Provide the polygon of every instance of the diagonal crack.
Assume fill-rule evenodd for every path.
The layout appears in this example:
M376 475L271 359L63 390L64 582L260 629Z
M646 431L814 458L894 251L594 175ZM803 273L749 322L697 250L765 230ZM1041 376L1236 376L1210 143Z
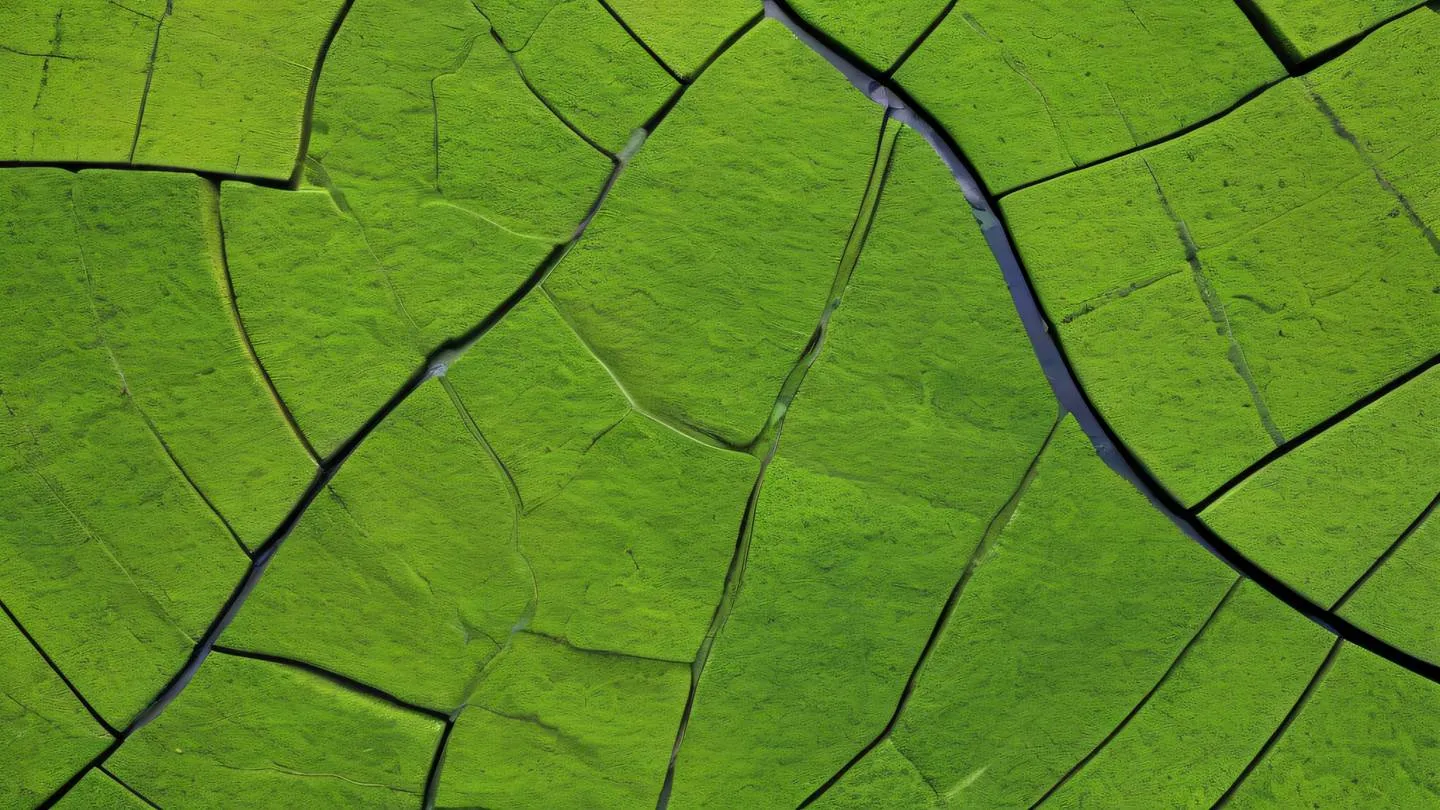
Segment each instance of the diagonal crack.
M827 780L801 802L800 809L808 807L820 798L875 748L891 736L916 688L924 668L950 620L976 570L983 564L1036 477L1040 462L1067 415L1062 409L1034 455L1024 474L1009 498L992 518L972 552L940 611L930 633L903 687L892 715L881 731ZM934 787L926 777L926 781L934 791Z
M1437 494L1415 519L1399 534L1397 538L1337 600L1329 609L1333 612L1339 612L1350 599L1368 582L1379 569L1383 567L1406 542L1432 515L1440 502L1440 494Z
M1180 651L1157 681L1115 727L1035 802L1031 806L1030 810L1036 810L1077 775L1119 735L1163 687L1183 663L1195 646L1199 642L1246 580L1242 575L1235 580L1197 631Z
M1305 707L1331 668L1344 643L1344 639L1338 637L1316 672L1295 703L1279 725L1241 772L1213 806L1212 810L1227 806L1248 777L1263 760L1287 731Z

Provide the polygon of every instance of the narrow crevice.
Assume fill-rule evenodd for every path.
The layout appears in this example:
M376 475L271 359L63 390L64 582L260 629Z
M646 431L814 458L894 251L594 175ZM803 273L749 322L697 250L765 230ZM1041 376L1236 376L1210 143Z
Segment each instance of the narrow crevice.
M1199 248L1189 231L1186 223L1172 205L1157 175L1148 160L1141 156L1141 161L1152 180L1153 186L1163 211L1173 224L1183 248L1186 261L1190 268L1195 288L1207 309L1218 333L1226 339L1228 345L1227 358L1235 372L1246 385L1260 422L1276 447L1282 446L1286 440L1276 424L1246 359L1243 348L1235 335L1224 303L1205 272L1199 256Z
M1337 639L1315 673L1295 703L1279 725L1228 788L1212 806L1212 810L1227 806L1246 780L1288 730L1307 704L1328 673L1344 644L1344 639Z
M900 693L894 710L882 730L800 803L799 808L806 808L818 800L873 750L892 735L918 685L919 679L975 572L988 556L1033 482L1042 459L1067 415L1062 409L1045 436L1011 495L990 520L948 595Z
M1256 33L1276 58L1287 70L1293 72L1295 66L1302 60L1297 50L1284 36L1259 6L1256 0L1235 0L1235 4L1245 16Z
M145 426L175 470L186 483L192 492L207 508L219 522L243 554L248 558L252 552L227 519L205 493L181 463L153 420L136 399L130 388L123 367L105 335L92 273L84 250L83 237L84 228L78 215L72 190L69 195L69 207L77 232L77 250L85 280L87 299L94 324L95 334L120 381L122 394Z
M1200 515L1248 479L1288 455L1297 451L1311 441L1324 434L1357 413L1384 398L1440 364L1440 353L1393 379L1289 440L1285 445L1274 449L1252 463L1186 511L1193 516Z
M42 54L28 53L9 48L4 50L22 55L42 58L41 75L32 106L32 113L38 109L48 84L50 69L50 62L52 58L60 58L59 53L63 38L63 8L56 12L53 24L53 32L48 53ZM32 143L34 135L32 131Z
M300 140L292 172L285 185L288 189L299 189L313 128L313 116L319 84L324 65L334 41L347 18L355 0L344 0L324 38L319 48L311 71L302 114Z
M159 806L149 799L111 771L102 765L97 765L96 769L105 775L138 800L154 810L162 810Z
M401 709L428 716L443 722L450 717L448 713L408 701L378 687L364 683L305 661L282 656L233 648L216 643L212 648L215 653L289 667L315 675L344 689L384 702Z
M817 360L828 333L830 320L839 308L869 237L889 175L901 128L887 113L882 117L871 168L858 210L847 237L827 299L811 337L782 383L766 423L745 448L746 452L759 456L771 445L772 435L783 421L810 369Z
M173 0L166 0L166 7L156 22L154 37L147 64L146 74L141 97L127 162L133 164L135 159L147 104L164 23L173 14Z
M1080 386L1053 322L1043 309L994 198L986 192L952 138L922 105L882 77L866 75L856 64L844 62L821 34L799 19L784 0L765 0L766 14L786 25L799 39L829 61L866 96L890 109L891 116L913 128L935 148L966 196L984 238L1001 271L1024 329L1049 384L1065 409L1073 414L1103 462L1138 490L1186 536L1240 574L1327 631L1425 679L1440 683L1440 665L1428 662L1398 648L1319 605L1250 560L1196 517L1195 512L1181 504L1118 437ZM1439 355L1266 456L1270 461L1375 399L1436 365ZM1263 459L1230 483L1227 488L1265 464Z
M601 356L596 348L583 333L557 298L542 283L540 290L559 317L590 356L607 374L616 388L626 400L630 409L645 418L690 440L714 449L725 451L752 454L751 447L733 444L721 436L702 427L684 421L665 418L640 403L632 394L616 372Z
M1124 730L1171 678L1212 625L1246 580L1238 576L1196 632L1181 650L1158 680L1114 728L1035 802L1031 806L1030 810L1035 810L1041 806L1078 774Z
M897 57L890 67L882 72L870 71L874 75L878 75L888 80L894 76L913 55L946 20L958 3L958 0L950 0L932 20L916 39ZM860 60L851 60L858 65Z
M68 689L86 711L104 731L113 737L117 737L121 733L98 712L35 639L6 604L0 599L0 610L9 620Z
M1440 494L1437 494L1413 521L1399 534L1397 538L1337 600L1329 609L1337 614L1351 598L1368 582L1379 569L1383 567L1420 527L1431 517L1440 501Z
M597 0L604 9L621 27L629 37L645 51L652 60L678 84L683 85L689 83L690 79L682 76L677 72L646 42L637 33L612 6L607 0Z
M1397 201L1410 223L1421 232L1436 255L1440 257L1440 239L1432 228L1420 216L1411 202L1384 174L1381 166L1353 133L1348 130L1335 111L1314 89L1308 81L1302 80L1303 86L1314 104L1330 123L1335 133L1352 147L1371 171L1380 187Z
M0 160L0 170L13 169L54 169L74 173L89 170L137 171L188 174L197 176L215 183L226 182L239 182L261 187L282 190L292 190L286 181L262 176L217 172L175 165L106 161L54 161Z
M1186 136L1224 118L1257 98L1265 92L1289 79L1302 76L1341 56L1375 32L1398 19L1417 10L1418 6L1403 11L1340 43L1290 66L1287 74L1260 84L1223 109L1164 135L1100 158L998 191L992 192L996 200L1079 171L1108 163Z
M214 265L219 271L223 285L223 292L234 330L247 357L261 379L272 401L294 437L314 464L321 465L321 457L299 425L293 413L279 391L272 377L258 355L239 308L238 299L229 265L219 185L217 181L210 180L211 216L214 222L215 250Z
M839 262L828 300L812 338L783 386L774 408L773 423L756 438L768 442L742 515L736 543L710 624L691 665L691 681L657 803L657 810L666 810L672 793L678 759L693 712L702 676L715 643L727 623L742 587L749 556L757 507L769 467L777 454L789 406L823 347L830 317L839 305L863 250L888 176L899 128L891 125L889 114L882 116L870 175Z
M432 117L432 134L434 158L433 165L433 187L438 194L444 195L441 183L441 157L440 122L439 102L435 84L440 78L456 75L471 55L475 42L480 35L476 34L467 38L458 54L445 69L431 78L429 82ZM502 227L485 217L475 213L476 216L489 223Z
M422 810L434 810L436 805L441 776L443 769L449 742L462 707L446 718L444 726L436 747L435 753L428 771L422 801Z

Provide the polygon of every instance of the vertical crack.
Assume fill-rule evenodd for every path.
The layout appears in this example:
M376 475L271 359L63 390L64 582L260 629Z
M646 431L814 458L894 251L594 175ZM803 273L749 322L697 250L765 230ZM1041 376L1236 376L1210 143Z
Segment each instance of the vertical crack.
M1163 210L1174 225L1185 252L1185 258L1191 269L1193 279L1199 294L1205 304L1218 331L1226 340L1229 346L1227 356L1236 373L1245 382L1262 425L1278 448L1287 441L1274 421L1267 404L1246 360L1243 349L1235 335L1222 300L1205 273L1199 257L1199 250L1184 221L1173 207L1150 163L1142 156L1141 160L1150 175Z
M64 12L63 8L56 12L53 25L53 33L47 53L43 55L43 60L41 66L41 76L32 107L32 112L38 109L45 91L48 85L51 58L64 58L61 54L61 46L63 34L63 28L62 24ZM12 49L5 49L14 52L19 52Z
M768 443L742 515L735 548L722 587L721 597L691 667L691 682L657 803L657 810L666 810L672 793L677 762L693 711L702 675L714 645L728 620L741 589L749 555L757 506L768 470L778 450L789 406L823 347L831 315L839 305L868 237L889 171L899 129L886 113L882 118L869 179L840 260L827 303L811 340L783 385L774 407L771 422L752 442L752 448Z
M165 20L169 18L173 12L173 0L166 0L166 8L156 21L155 32L151 51L149 55L144 83L128 158L128 162L133 164L138 146L138 141L142 130L144 117L151 85L163 27Z
M313 115L321 74L330 49L354 4L354 0L344 0L317 52L316 59L311 69L301 120L300 140L294 166L287 185L290 189L299 189L313 128ZM150 82L147 77L147 91Z
M802 810L817 801L869 753L892 735L918 684L922 672L951 618L976 570L982 565L1026 494L1038 472L1039 464L1068 413L1061 409L1012 494L991 519L963 568L940 611L929 635L902 689L895 708L883 729L822 784L798 805Z
M1178 669L1246 580L1241 576L1235 580L1197 631L1181 650L1158 680L1114 728L1035 802L1031 806L1031 810L1036 810L1086 767L1107 746L1121 733L1163 687Z
M1317 688L1327 675L1345 642L1338 637L1316 672L1295 703L1279 725L1220 798L1212 805L1212 810L1217 810L1228 805L1245 781L1287 731L1308 703Z

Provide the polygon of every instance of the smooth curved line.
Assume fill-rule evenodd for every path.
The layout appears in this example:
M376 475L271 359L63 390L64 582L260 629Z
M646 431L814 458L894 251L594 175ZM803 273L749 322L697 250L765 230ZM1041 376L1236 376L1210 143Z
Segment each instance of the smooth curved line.
M1050 321L1043 309L994 200L987 192L953 138L926 109L886 77L873 75L863 66L847 61L826 35L809 25L783 0L764 0L766 16L781 22L805 44L828 61L870 99L888 108L892 116L913 128L929 142L949 168L969 202L989 249L998 263L1032 347L1058 400L1076 419L1105 464L1129 482L1186 535L1239 574L1253 580L1266 591L1327 631L1423 678L1440 684L1440 665L1422 659L1383 640L1316 603L1246 557L1186 509L1156 479L1101 416L1081 386Z

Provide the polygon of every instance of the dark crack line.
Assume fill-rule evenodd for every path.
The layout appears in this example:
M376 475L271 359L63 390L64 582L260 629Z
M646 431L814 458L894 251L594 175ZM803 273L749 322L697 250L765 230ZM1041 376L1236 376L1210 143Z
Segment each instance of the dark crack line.
M888 79L894 76L912 56L946 20L958 3L958 0L949 0L943 9L939 12L922 32L896 59L889 68L882 73L871 70L872 75L878 75ZM851 60L855 64L862 64L862 60Z
M1440 494L1437 494L1421 512L1400 534L1397 538L1345 592L1330 608L1331 612L1339 612L1343 607L1391 558L1430 517L1440 503Z
M1115 727L1031 806L1030 810L1035 810L1041 806L1078 774L1115 739L1121 734L1164 686L1184 662L1192 650L1206 633L1246 580L1238 576L1196 632L1185 645L1157 681Z
M280 665L300 670L319 677L342 688L389 704L395 707L445 722L450 718L451 714L408 701L376 686L362 682L306 661L283 656L234 648L218 643L212 646L213 651L224 655Z
M1121 159L1147 149L1181 138L1224 118L1257 98L1263 93L1289 79L1305 75L1343 55L1375 32L1404 16L1417 10L1418 6L1403 11L1340 43L1288 67L1288 74L1261 84L1245 94L1224 109L1164 135L1075 167L1061 170L998 192L990 191L998 199L1076 172ZM1433 0L1428 5L1433 9L1440 10Z
M354 0L344 0L319 48L311 72L302 114L300 141L292 173L285 183L286 188L296 189L300 187L305 159L307 155L313 128L313 114L320 80L324 65L332 45L354 4Z
M693 666L693 661L670 659L661 657L641 655L600 648L580 646L564 636L540 631L533 628L527 628L520 632L534 637L546 640L576 652L586 654L632 661L689 667Z
M74 696L86 711L99 726L114 738L121 733L99 713L61 669L20 621L14 612L0 599L0 609L15 627Z
M824 35L800 20L783 0L765 0L767 14L782 22L804 42L842 72L864 95L890 108L892 116L914 128L936 149L965 193L983 235L1000 268L1024 328L1047 379L1063 407L1074 415L1102 460L1140 492L1181 531L1228 566L1327 631L1425 679L1440 683L1440 666L1402 650L1319 605L1250 560L1201 521L1162 486L1100 416L1093 403L1080 386L1053 325L1042 308L993 197L987 194L952 138L919 103L881 77L866 75L857 65L845 62L827 43ZM1424 372L1440 360L1440 355L1383 388L1381 394ZM1318 425L1266 458L1273 458L1323 429ZM1332 424L1377 397L1377 393L1321 424Z
M738 42L765 18L763 11L758 13L729 35L705 60L689 77L687 81L681 84L642 127L648 133L653 134L659 125L695 82L725 53Z
M1227 806L1246 780L1288 730L1307 704L1331 668L1344 643L1344 639L1337 639L1311 679L1295 703L1279 725L1228 788L1214 804L1212 810Z
M656 64L660 67L676 82L683 85L691 81L677 72L646 42L637 33L612 6L607 0L598 0L599 3L632 40L642 48Z
M159 806L138 791L103 765L98 763L95 768L108 777L138 800L154 810L162 810Z
M1205 271L1199 255L1200 250L1189 231L1187 224L1171 203L1156 173L1148 160L1142 156L1141 161L1152 180L1153 186L1163 211L1173 224L1183 248L1186 261L1190 268L1195 288L1208 311L1219 334L1224 337L1228 345L1227 358L1235 372L1246 385L1261 425L1278 448L1287 441L1276 424L1246 359L1244 350L1235 334L1223 301Z
M255 348L239 308L238 299L229 265L226 237L220 199L220 188L218 182L211 180L213 209L211 214L214 218L217 241L217 253L216 260L225 285L223 290L234 330L249 360L259 375L273 402L293 435L313 462L318 466L323 460L299 425L296 418L283 397Z
M1255 0L1235 0L1235 4L1248 20L1255 32L1266 45L1276 59L1290 71L1301 61L1298 51L1286 40Z
M458 718L459 710L455 713L446 718L444 726L436 747L435 753L428 771L422 801L422 810L433 810L436 805L439 786L449 742Z
M945 601L901 691L892 714L881 731L799 804L799 808L806 808L818 800L874 749L891 737L917 687L922 673L962 598L975 572L987 557L1037 475L1041 460L1067 414L1062 410L1040 444L1012 494L995 514L987 525Z
M1255 461L1186 511L1193 516L1200 515L1237 487L1281 458L1294 452L1369 406L1377 402L1440 364L1440 353L1390 381L1289 440L1285 445L1274 449Z
M174 165L103 161L46 161L0 160L0 170L34 168L46 168L76 173L88 170L144 171L195 175L216 184L226 181L239 182L272 189L293 190L287 182L260 176L209 171Z
M155 32L151 50L148 60L145 80L139 105L128 162L133 164L138 146L138 142L142 131L144 118L150 90L164 23L173 14L173 0L166 0L166 7L156 22Z
M666 810L672 793L678 760L693 712L702 676L715 643L727 623L741 590L750 551L757 508L768 470L778 451L789 406L822 350L830 317L841 302L846 287L860 258L883 193L896 143L898 127L892 127L887 113L881 119L871 171L837 267L829 298L811 340L783 386L775 405L772 425L764 430L755 441L768 440L768 449L761 458L760 467L743 511L735 547L710 624L691 665L691 681L657 803L657 810Z

